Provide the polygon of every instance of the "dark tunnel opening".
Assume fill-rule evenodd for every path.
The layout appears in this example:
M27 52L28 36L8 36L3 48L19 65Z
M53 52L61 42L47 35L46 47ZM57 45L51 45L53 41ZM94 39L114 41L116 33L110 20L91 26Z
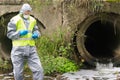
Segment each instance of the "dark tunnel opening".
M116 33L115 28L112 22L107 21L103 21L99 20L95 22L90 25L86 31L85 34L87 36L85 42L85 47L88 52L94 57L99 58L113 58L114 56L114 49L117 47L118 43L117 39L116 38Z
M77 32L75 34L74 41L76 46L73 48L75 48L78 59L84 59L85 61L86 62L90 64L91 65L95 66L96 62L100 61L102 63L107 63L111 61L112 61L114 65L119 65L120 63L120 26L119 28L120 22L120 16L119 14L111 13L106 13L102 12L104 13L98 13L88 17L82 22L79 24L78 24L77 28Z
M7 25L11 18L17 14L18 14L18 12L14 12L12 13L7 13L1 16L0 19L0 23L1 21L0 26L0 55L2 59L9 60L10 58L10 54L12 47L12 41L11 40L7 38Z

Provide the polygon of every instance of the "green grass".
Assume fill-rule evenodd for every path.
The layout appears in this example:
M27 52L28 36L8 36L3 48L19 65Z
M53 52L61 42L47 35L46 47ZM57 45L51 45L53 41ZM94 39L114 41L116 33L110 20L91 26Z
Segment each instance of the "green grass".
M73 50L71 46L71 43L70 42L66 42L64 36L65 36L65 32L63 32L60 30L59 30L57 35L52 34L54 35L51 38L46 36L41 36L36 42L36 44L38 52L42 65L43 66L45 75L52 75L50 74L55 75L53 74L58 73L62 74L60 73L70 72L78 70L78 66L75 61L69 58L73 55L72 51L73 53Z

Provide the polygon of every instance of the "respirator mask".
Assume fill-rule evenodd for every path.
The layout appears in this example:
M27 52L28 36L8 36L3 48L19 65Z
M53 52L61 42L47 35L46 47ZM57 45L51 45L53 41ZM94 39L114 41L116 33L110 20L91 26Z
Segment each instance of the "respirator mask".
M30 15L25 15L24 13L23 18L28 19Z

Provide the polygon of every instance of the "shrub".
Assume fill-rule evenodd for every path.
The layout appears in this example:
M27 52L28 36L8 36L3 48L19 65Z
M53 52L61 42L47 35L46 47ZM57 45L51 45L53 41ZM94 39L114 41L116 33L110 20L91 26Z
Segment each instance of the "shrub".
M78 65L74 62L64 57L58 57L54 59L54 63L56 64L55 68L56 66L56 71L59 73L71 72L79 70L78 69Z
M58 32L57 30L58 35L53 34L52 38L50 37L45 36L41 36L37 41L36 39L36 44L38 51L39 56L43 67L44 69L44 74L47 75L52 75L50 74L54 75L54 73L63 73L68 72L75 71L79 68L78 67L75 62L74 62L71 60L69 60L72 54L73 50L71 46L71 43L69 42L67 42L63 39L65 39L64 36L66 35L64 31L63 33L60 29Z
M56 57L56 58L53 56L45 56L41 58L41 60L44 70L44 74L46 75L50 75L54 76L56 73L61 74L67 72L71 72L79 70L78 69L78 65L74 62L64 57Z

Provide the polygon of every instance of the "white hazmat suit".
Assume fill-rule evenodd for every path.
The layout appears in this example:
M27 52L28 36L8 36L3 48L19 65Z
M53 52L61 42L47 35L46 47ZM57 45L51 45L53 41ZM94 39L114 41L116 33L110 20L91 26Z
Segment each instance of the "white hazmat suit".
M14 78L16 80L24 80L23 74L24 62L26 60L28 64L28 65L31 70L33 74L33 80L43 80L43 69L39 58L37 53L36 48L35 46L25 45L27 46L13 46L12 48L11 55L11 59L13 64L13 68ZM19 39L20 35L18 31L16 31L16 26L14 18L13 20L12 18L8 24L7 31L7 37L12 40L14 40ZM23 12L28 10L31 11L32 9L29 4L24 4L21 9L20 11L20 15L21 14L25 13ZM27 29L29 27L30 21L27 19L22 18ZM38 29L37 25L35 25L32 32L36 32L38 35L39 38L40 34L40 33Z

